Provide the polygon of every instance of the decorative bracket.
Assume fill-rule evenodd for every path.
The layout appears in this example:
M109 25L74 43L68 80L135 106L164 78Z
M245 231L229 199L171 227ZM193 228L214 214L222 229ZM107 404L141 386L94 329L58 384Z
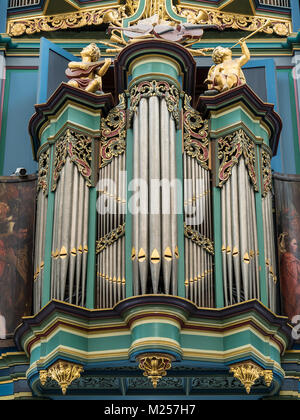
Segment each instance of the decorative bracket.
M158 354L152 353L154 354L144 354L138 358L139 364L139 368L144 371L144 375L150 379L152 383L154 388L156 388L159 381L163 377L167 375L167 370L171 369L171 364L174 359L170 355Z
M83 366L79 365L70 362L62 361L58 361L47 370L40 371L40 382L43 387L46 383L48 378L49 378L57 382L61 388L63 395L66 395L67 388L69 387L74 380L80 378L81 374L83 371Z
M252 362L246 362L231 366L230 373L233 373L235 378L239 380L244 386L246 390L247 394L250 394L251 388L260 377L264 377L265 384L270 387L273 380L273 372L270 370L265 370L260 367L256 364Z

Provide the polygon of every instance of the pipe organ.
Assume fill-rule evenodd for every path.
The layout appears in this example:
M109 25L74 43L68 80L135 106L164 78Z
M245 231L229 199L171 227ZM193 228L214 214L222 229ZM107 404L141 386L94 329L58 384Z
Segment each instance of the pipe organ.
M194 96L195 63L189 52L173 43L152 40L139 42L144 54L139 55L134 45L126 47L119 55L115 64L118 98L115 106L111 95L94 95L63 84L45 106L38 106L31 123L31 134L39 143L39 183L37 201L35 264L35 312L52 299L94 309L109 309L129 297L149 295L172 295L186 299L203 308L226 307L256 298L276 312L276 255L272 217L272 198L270 160L279 131L279 118L270 105L264 104L246 85L212 97L201 96L197 105Z

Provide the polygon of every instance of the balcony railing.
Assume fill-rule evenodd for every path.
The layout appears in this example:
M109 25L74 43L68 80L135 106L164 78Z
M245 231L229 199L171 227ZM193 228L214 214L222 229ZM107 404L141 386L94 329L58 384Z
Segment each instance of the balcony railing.
M277 7L286 8L290 8L290 0L259 0L259 3L262 5L267 5Z
M41 2L41 0L9 0L8 3L8 9L11 9L25 7L35 5L39 5Z

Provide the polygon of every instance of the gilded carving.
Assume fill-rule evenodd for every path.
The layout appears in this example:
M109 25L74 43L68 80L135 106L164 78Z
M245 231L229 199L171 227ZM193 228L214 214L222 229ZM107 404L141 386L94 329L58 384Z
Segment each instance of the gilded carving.
M53 380L57 382L61 388L63 395L65 395L68 388L74 380L78 379L83 371L83 367L79 365L70 362L62 361L58 361L47 370L40 371L40 380L43 387L45 385L48 378Z
M271 158L271 151L268 151L263 149L261 155L261 161L262 181L262 187L263 197L266 197L268 193L272 191L272 179Z
M96 253L98 254L102 252L107 248L117 241L123 236L125 235L125 223L123 223L123 224L119 226L111 232L106 235L98 241L97 240L96 247Z
M256 191L258 191L256 168L256 152L255 145L247 134L241 128L240 130L219 139L218 144L219 148L218 155L218 159L220 160L219 177L219 185L221 188L230 177L232 169L234 165L238 164L240 157L244 155L245 163L248 169L249 176Z
M92 171L91 167L92 157L92 139L67 128L65 133L57 142L55 146L55 155L52 185L52 191L55 191L57 186L61 171L66 163L67 157L76 165L80 173L86 180L89 187L91 186L91 181Z
M104 23L112 23L115 25L119 25L123 18L127 16L125 7L120 5L116 6L117 7L96 9L71 13L46 16L41 16L20 20L9 20L7 31L10 36L17 37L25 34L30 35L42 32L51 32L61 30L82 28L88 26L98 26Z
M45 152L41 153L39 159L38 180L37 188L39 192L41 189L45 195L48 191L48 181L49 171L50 153L50 149L48 148Z
M266 386L270 387L273 380L273 372L270 370L265 370L256 364L252 362L245 362L231 366L230 373L233 373L234 377L242 383L246 390L247 394L250 394L252 387L259 378L263 376Z
M176 8L178 15L182 17L186 17L188 22L196 24L203 23L213 24L227 28L252 32L258 30L267 34L275 34L279 36L288 36L292 31L291 22L277 19L270 19L260 16L253 16L223 12L219 10L206 9L202 9L198 7L177 5ZM270 20L270 25L264 27L268 20Z
M192 227L185 224L184 227L184 231L185 237L189 239L196 244L201 247L205 249L209 254L214 255L214 242L208 238L207 238L202 234L192 228Z
M188 23L197 24L205 24L221 26L225 28L248 31L253 31L258 29L267 34L274 34L284 37L288 36L292 31L292 27L291 20L285 19L280 20L277 18L271 19L271 25L267 28L262 28L267 20L264 16L254 16L224 12L217 9L205 9L198 6L186 5L179 4L173 7L174 16L178 15L178 19L170 17L166 9L165 0L159 0L155 2L148 2L143 12L138 19L143 19L158 15L161 21L170 22L173 26L180 22L180 18L186 18ZM87 9L76 12L55 15L30 17L21 19L9 19L7 27L7 32L10 36L15 37L43 32L50 32L69 29L76 29L91 26L98 26L104 24L113 24L117 26L122 26L123 19L132 16L136 13L140 3L140 0L127 0L125 4L119 4L115 6Z
M179 89L165 81L153 81L145 81L133 86L130 90L130 99L131 103L130 108L130 120L132 119L133 115L137 108L142 97L143 98L148 98L152 96L157 96L160 98L164 98L166 101L168 109L171 114L178 125L180 120L179 105L180 94Z
M95 92L103 93L102 88L102 78L107 72L112 62L110 58L105 59L104 61L100 61L101 53L99 48L95 43L91 43L81 51L82 62L70 62L66 71L66 75L69 80L68 84L72 86L86 91L92 93L97 93Z
M127 121L126 114L126 104L125 95L123 94L119 96L119 105L109 112L108 116L104 119L102 119L101 126L101 136L100 159L100 168L107 166L114 158L126 152L126 125Z
M144 376L149 378L152 383L154 388L157 388L158 383L161 379L167 375L167 370L171 369L172 363L172 357L158 354L150 354L148 355L144 355L139 358L139 368L144 371Z
M205 169L209 170L209 143L208 124L208 120L203 120L200 113L191 107L190 102L192 98L185 95L184 104L184 114L183 118L184 126L184 149L187 154L192 157L196 159L199 164Z
M232 59L232 50L229 48L224 48L219 46L213 51L212 58L215 64L210 68L206 82L208 83L208 90L217 90L217 93L226 91L239 86L246 84L246 78L241 68L250 60L250 53L245 41L246 40L241 40L239 43L241 47L243 55L237 59Z

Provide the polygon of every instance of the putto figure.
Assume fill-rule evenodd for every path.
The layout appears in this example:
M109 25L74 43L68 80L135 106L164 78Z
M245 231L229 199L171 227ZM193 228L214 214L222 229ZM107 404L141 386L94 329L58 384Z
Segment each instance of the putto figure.
M95 43L91 43L91 44L84 48L81 53L82 61L80 62L70 62L66 71L66 75L71 80L67 83L74 87L79 88L88 92L103 94L102 85L102 78L107 72L112 62L110 58L100 61L101 54L100 50Z
M210 70L206 81L208 84L208 89L217 93L223 92L242 85L246 84L246 79L242 70L242 68L251 58L249 50L245 41L243 39L239 41L243 55L237 59L232 59L232 51L228 48L218 47L213 51L212 58L215 64Z

